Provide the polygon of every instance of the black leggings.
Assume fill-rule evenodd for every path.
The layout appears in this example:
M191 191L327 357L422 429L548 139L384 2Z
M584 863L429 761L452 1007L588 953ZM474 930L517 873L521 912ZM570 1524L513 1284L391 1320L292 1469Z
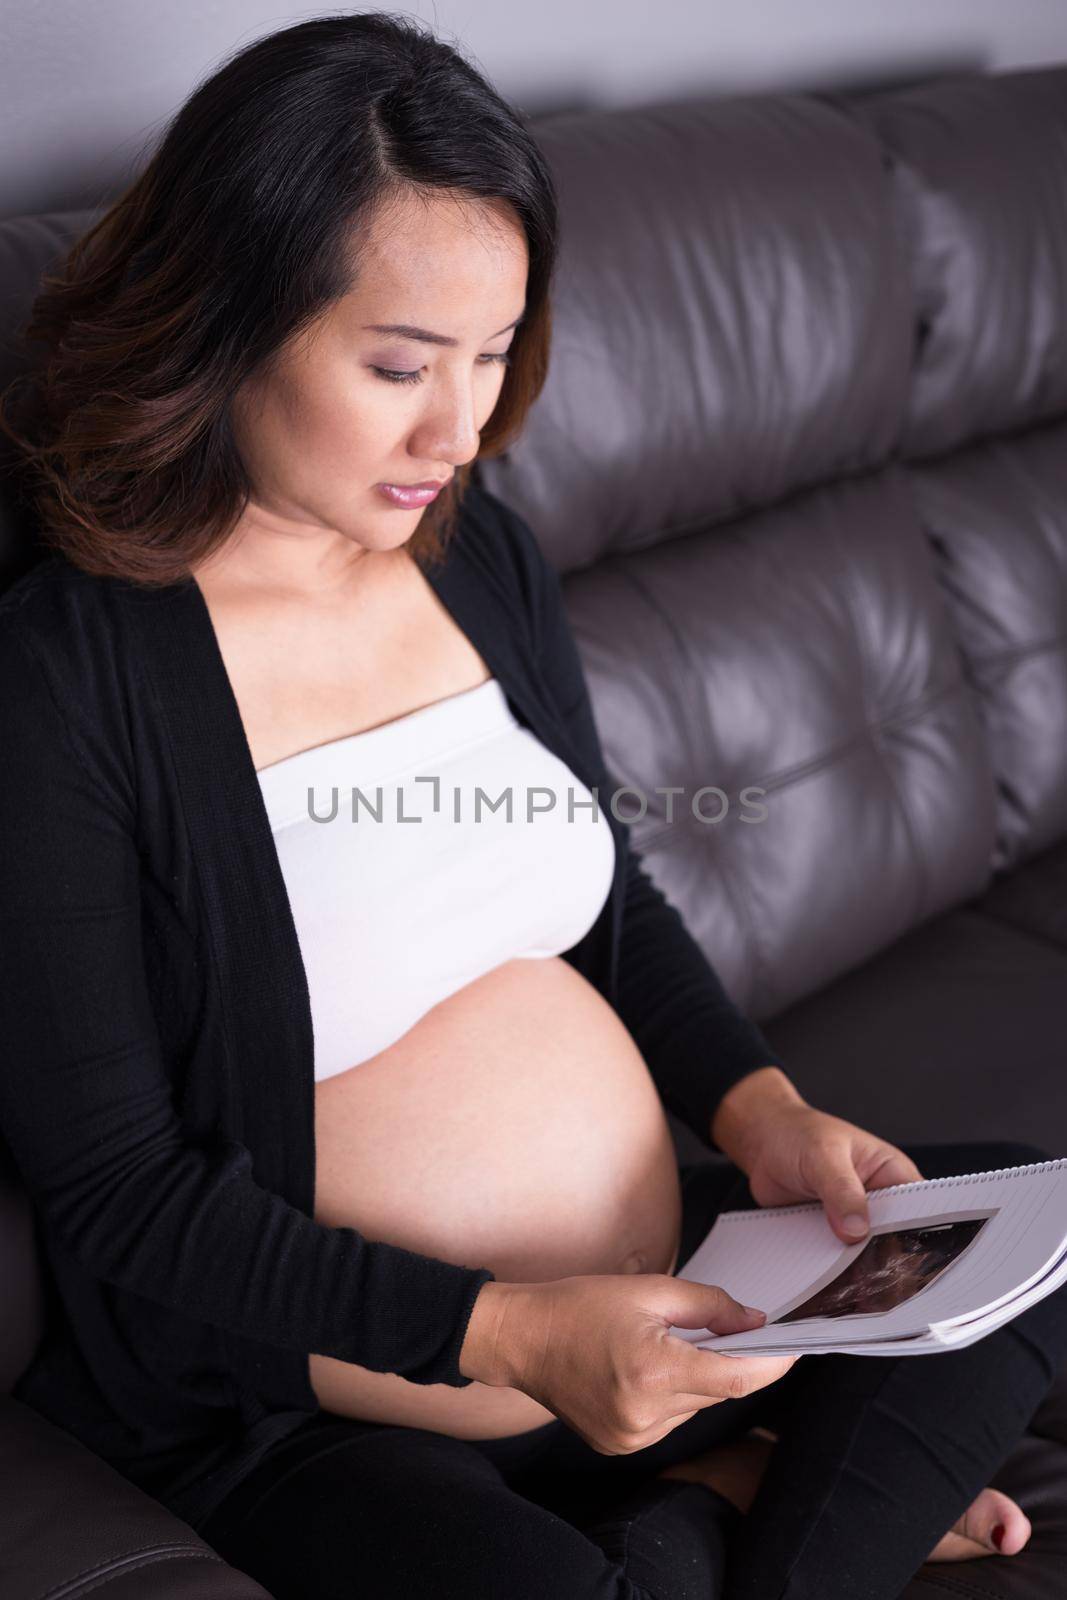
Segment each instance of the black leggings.
M397 1594L487 1600L897 1600L925 1558L1008 1457L1067 1358L1067 1289L1062 1289L964 1350L909 1357L806 1355L778 1382L747 1397L709 1405L642 1452L619 1456L600 1455L558 1420L507 1438L469 1441L427 1430L350 1420L322 1410L277 1445L210 1515L200 1532L229 1563L256 1578L276 1600L393 1600ZM709 1486L656 1477L660 1469L744 1433L761 1423L779 1435L755 1501L745 1516ZM685 1224L679 1261L684 1262L722 1210L754 1205L744 1174L720 1157L682 1168ZM1036 1147L998 1142L907 1146L925 1178L1049 1159Z

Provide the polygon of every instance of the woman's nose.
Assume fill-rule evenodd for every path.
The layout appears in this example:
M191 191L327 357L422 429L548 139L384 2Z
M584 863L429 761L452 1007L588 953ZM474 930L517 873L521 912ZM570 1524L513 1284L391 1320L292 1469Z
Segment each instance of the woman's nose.
M448 461L458 468L475 457L480 446L480 432L491 412L482 417L484 402L471 385L458 383L441 390L432 408L422 419L409 449L412 456L424 460Z

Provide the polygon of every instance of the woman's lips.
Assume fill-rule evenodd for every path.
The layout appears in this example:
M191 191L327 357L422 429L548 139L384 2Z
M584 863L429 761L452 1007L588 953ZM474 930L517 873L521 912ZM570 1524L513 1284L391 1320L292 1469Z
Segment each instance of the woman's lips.
M391 504L400 508L411 509L422 507L433 501L440 492L442 485L426 487L405 487L381 483L375 486L382 496Z

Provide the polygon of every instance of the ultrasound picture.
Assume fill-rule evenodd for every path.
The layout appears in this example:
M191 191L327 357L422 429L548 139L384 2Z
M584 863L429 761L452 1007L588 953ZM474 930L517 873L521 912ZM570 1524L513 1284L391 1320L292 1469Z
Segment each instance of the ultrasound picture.
M774 1319L781 1324L817 1317L839 1317L888 1311L907 1301L943 1274L969 1245L989 1218L982 1218L910 1227L871 1235L864 1248L831 1283L825 1285L796 1308Z

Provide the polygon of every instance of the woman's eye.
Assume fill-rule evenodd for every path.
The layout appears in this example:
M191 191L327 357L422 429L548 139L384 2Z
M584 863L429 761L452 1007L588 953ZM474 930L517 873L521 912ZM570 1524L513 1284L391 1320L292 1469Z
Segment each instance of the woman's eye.
M372 370L385 380L394 383L413 383L421 381L421 370L417 369L413 371L399 371L372 366ZM505 366L510 365L510 354L490 354L479 357L480 361L491 363L499 363Z

